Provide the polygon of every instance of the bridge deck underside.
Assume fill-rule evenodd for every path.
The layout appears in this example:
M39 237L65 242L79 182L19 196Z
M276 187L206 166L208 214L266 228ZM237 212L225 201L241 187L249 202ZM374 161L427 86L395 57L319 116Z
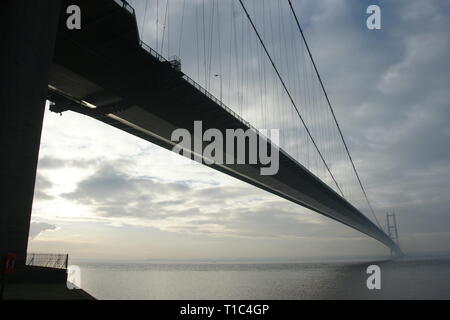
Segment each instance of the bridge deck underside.
M81 30L71 31L66 28L63 11L57 38L54 59L49 85L66 94L77 99L89 102L106 113L86 113L101 121L168 149L173 149L174 143L170 140L173 129L185 128L193 132L193 120L202 120L204 129L217 128L223 132L227 129L248 129L247 125L187 80L167 62L162 61L141 47L135 16L111 0L76 0L69 3L79 5L83 13L83 24ZM277 174L270 176L260 175L260 165L210 165L215 169L327 216L358 230L380 241L394 250L398 249L394 242L380 229L348 202L284 152L280 152L279 170Z

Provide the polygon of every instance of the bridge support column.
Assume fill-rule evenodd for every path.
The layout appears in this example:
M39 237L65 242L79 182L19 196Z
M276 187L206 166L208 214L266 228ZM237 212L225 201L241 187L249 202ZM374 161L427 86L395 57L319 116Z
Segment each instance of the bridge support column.
M17 255L16 267L23 267L26 256L38 157L50 66L52 61L60 10L60 1L50 0L31 1L27 0L5 0L1 2L0 19L0 178L1 185L0 200L0 266L2 265L4 254L8 251Z

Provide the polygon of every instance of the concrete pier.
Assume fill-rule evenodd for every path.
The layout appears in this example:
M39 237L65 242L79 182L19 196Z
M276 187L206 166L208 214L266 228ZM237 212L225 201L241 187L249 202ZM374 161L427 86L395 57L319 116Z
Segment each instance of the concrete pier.
M17 254L16 266L20 268L24 263L26 255L38 157L49 74L60 13L60 1L50 0L31 1L27 0L5 0L1 2L0 19L0 146L1 150L0 165L0 179L1 183L0 204L0 261L3 261L4 253L9 252Z

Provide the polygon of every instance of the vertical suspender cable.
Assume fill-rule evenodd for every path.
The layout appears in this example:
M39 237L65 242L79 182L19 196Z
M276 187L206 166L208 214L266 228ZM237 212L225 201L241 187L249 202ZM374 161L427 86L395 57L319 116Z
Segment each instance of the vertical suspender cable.
M144 42L144 30L146 29L144 29L146 21L147 12L148 6L148 0L145 1L145 6L144 17L142 22L141 31L141 38Z
M158 53L159 43L159 0L157 0L156 5L156 50Z
M182 13L181 21L181 25L179 41L179 52L178 56L181 58L182 39L183 34L184 22L185 10L186 0L183 0Z
M340 187L330 169L318 147L309 129L299 111L281 75L278 70L261 37L257 29L246 8L242 0L238 0L248 19L259 40L259 41L263 48L275 71L281 83L289 98L289 99L296 111L296 112L305 128L314 145L314 146L327 169L333 180L340 192L343 197L344 197L343 193Z
M294 17L302 38L304 42L309 55L313 66L316 73L327 102L335 123L338 129L338 131L343 143L347 154L349 158L354 171L365 198L378 226L381 228L381 226L377 218L369 200L353 161L339 125L333 109L317 68L311 52L298 19L297 15L293 7L291 0L288 0L291 11Z

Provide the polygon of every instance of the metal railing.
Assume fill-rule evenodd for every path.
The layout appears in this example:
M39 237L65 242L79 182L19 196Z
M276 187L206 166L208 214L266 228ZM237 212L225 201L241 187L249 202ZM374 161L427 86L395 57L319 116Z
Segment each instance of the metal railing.
M245 120L208 91L190 77L183 73L182 78L192 85L206 96L224 109L247 126L247 127L252 129L259 133L260 132L247 121ZM168 60L156 51L150 47L150 46L140 39L139 43L142 48L149 53L160 62L165 62L169 63L170 61ZM136 17L135 10L127 1L123 0L114 0L116 3L125 8L132 14Z
M67 269L68 263L68 254L52 254L32 253L27 253L26 264L28 266L33 266L49 268L62 269Z
M160 62L168 62L168 60L166 59L161 55L144 42L141 39L140 41L140 45L143 49L149 53Z
M114 0L115 2L124 8L130 13L134 15L135 13L135 11L133 7L125 0Z

